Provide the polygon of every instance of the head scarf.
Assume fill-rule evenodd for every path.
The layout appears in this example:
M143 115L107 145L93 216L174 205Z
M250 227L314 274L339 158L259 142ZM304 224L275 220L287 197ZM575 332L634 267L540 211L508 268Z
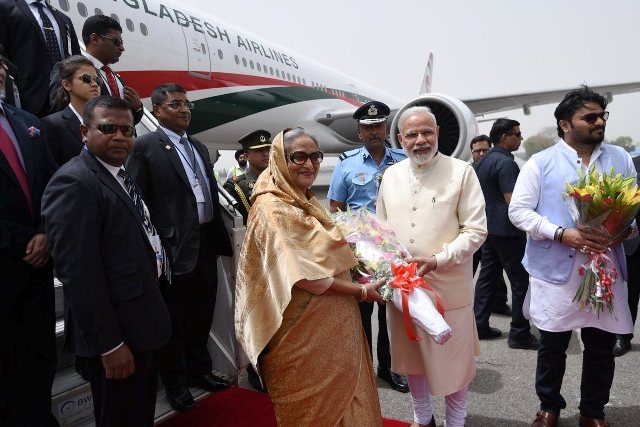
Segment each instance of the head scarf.
M250 360L255 365L260 352L265 348L282 323L282 314L290 301L292 288L297 281L304 279L312 280L332 277L358 264L348 244L327 212L310 190L298 188L290 176L284 150L284 135L287 129L278 134L273 142L268 167L259 177L252 192L252 203L239 262L236 284L235 319L236 337Z

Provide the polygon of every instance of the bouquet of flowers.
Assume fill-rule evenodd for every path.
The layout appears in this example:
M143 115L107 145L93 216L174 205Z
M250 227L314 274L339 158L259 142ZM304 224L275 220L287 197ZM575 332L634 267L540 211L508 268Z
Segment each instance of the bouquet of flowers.
M612 167L609 172L599 173L593 165L585 175L582 170L578 170L579 180L574 184L566 183L565 199L573 220L579 228L592 233L602 235L614 240L622 236L628 229L640 208L640 193L633 177L623 177L621 173L616 174ZM610 313L614 313L612 286L618 276L611 254L611 249L601 253L590 253L587 261L580 267L581 282L573 300L583 308L595 309L598 315L606 308Z
M405 326L410 340L418 340L414 333L412 321L431 336L437 344L443 344L452 336L452 331L443 318L444 311L441 299L434 290L437 308L425 292L413 292L417 286L433 291L432 287L421 277L416 274L417 264L404 261L409 255L408 251L389 227L365 208L362 209L333 213L333 219L345 237L359 262L351 271L352 279L360 284L382 279L386 281L378 290L385 301L393 303L403 314Z

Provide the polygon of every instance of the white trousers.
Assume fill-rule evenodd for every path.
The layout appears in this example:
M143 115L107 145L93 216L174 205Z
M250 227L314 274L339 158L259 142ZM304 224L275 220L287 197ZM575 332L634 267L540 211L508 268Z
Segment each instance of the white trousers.
M421 375L407 375L407 379L411 394L414 417L414 422L423 425L427 425L430 421L433 415L431 396L425 376ZM466 385L463 389L445 396L445 401L446 411L445 418L447 427L463 427L465 423L466 414L467 394L468 389Z

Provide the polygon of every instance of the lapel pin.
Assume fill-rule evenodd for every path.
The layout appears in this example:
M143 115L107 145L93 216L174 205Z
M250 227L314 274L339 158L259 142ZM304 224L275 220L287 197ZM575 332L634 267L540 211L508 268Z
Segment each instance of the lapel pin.
M165 148L167 150L171 150L171 146L170 145L166 145Z

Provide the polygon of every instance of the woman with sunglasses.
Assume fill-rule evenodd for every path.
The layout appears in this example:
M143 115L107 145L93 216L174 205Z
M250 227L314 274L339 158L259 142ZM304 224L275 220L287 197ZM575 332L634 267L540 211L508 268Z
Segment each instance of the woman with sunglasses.
M374 283L362 285L351 282L349 271L357 263L345 239L310 189L318 173L323 156L315 137L301 128L282 131L273 142L268 167L257 180L251 198L252 203L241 253L236 286L236 308L235 313L236 335L251 363L263 377L267 391L274 404L278 426L320 425L343 426L381 426L382 422L373 368L359 314L357 301L382 302Z
M100 77L92 62L84 56L76 55L63 60L59 65L61 84L57 91L54 107L55 113L41 119L42 128L48 144L56 162L60 166L79 154L84 145L81 137L80 128L85 103L90 99L100 95Z

